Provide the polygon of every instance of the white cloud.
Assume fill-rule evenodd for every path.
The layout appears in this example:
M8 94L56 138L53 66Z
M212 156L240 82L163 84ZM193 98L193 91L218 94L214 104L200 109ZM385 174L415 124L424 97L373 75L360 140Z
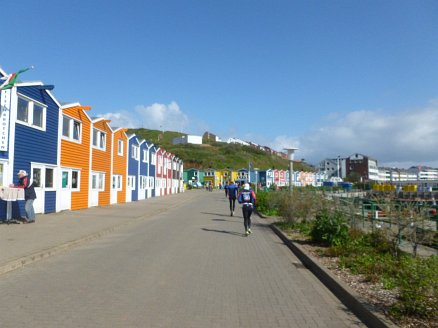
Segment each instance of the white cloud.
M111 125L129 128L134 128L161 129L169 131L185 132L189 125L189 120L186 114L182 112L179 106L176 102L172 102L168 105L156 103L148 106L142 105L136 106L133 112L121 111L117 113L108 113L101 115L111 120Z
M431 102L426 108L401 112L396 114L379 111L356 111L339 117L331 122L331 126L325 126L311 132L299 138L277 137L273 144L283 141L291 143L296 142L300 149L300 158L304 158L310 162L315 164L327 157L333 158L339 155L345 157L355 153L362 153L378 160L379 166L388 165L388 166L407 167L411 165L420 164L438 167L438 102Z

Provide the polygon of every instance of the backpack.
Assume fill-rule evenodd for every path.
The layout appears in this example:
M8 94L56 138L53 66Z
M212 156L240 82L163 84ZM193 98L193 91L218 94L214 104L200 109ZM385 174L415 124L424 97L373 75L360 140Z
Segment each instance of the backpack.
M251 201L251 192L249 191L243 191L242 194L242 199L244 203L250 203Z

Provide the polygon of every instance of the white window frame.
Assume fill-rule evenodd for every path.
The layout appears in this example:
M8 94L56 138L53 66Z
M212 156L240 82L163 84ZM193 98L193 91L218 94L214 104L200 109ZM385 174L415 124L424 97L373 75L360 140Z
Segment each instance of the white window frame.
M149 153L148 149L143 149L143 162L145 163L149 163Z
M133 190L135 189L135 176L131 175L130 174L127 178L127 183L128 189Z
M124 149L123 149L124 147L123 146L124 144L122 139L118 139L118 144L117 142L118 148L118 154L119 156L123 156Z
M92 172L92 187L91 185L92 190L97 191L104 191L105 189L105 173L101 172Z
M81 143L82 135L82 122L67 115L63 115L63 119L62 134L62 139L78 143ZM64 136L64 119L68 119L68 125L69 123L68 130L68 136ZM75 123L79 123L79 135L78 139L75 139L74 136L75 127Z
M0 161L0 187L6 186L5 185L5 177L7 165L7 163Z
M92 134L93 142L93 148L101 150L105 150L106 148L106 133L98 129L94 128L93 129L93 136Z
M152 165L156 165L156 153L152 153L151 159L151 163Z
M114 174L112 177L112 189L117 191L121 191L122 189L122 185L123 179L122 175Z
M47 105L45 105L41 103L23 95L19 94L18 93L17 100L17 105L16 122L20 124L34 128L43 131L47 130L46 129L46 121ZM20 99L27 102L27 121L20 120L18 117L18 104ZM35 105L41 107L42 109L42 119L41 126L33 124L34 111Z
M60 177L61 185L61 189L66 190L71 190L72 192L76 192L80 191L80 171L79 169L75 169L63 168L62 167ZM63 179L63 172L67 172L68 180L68 181L65 187L62 185ZM77 187L73 187L73 173L77 173Z
M139 147L140 146L132 144L134 145L131 146L131 158L132 158L138 161L139 159Z

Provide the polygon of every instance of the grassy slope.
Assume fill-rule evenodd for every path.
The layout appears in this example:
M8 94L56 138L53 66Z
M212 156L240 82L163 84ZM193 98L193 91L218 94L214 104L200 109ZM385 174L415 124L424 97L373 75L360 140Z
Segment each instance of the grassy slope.
M270 155L263 151L249 147L235 144L219 143L214 143L199 145L186 144L182 145L172 145L172 139L183 135L182 133L167 131L164 132L156 130L138 129L129 129L128 134L134 133L138 136L156 144L173 153L184 161L184 168L196 168L205 169L211 167L216 169L231 168L235 170L243 168L247 168L250 160L253 166L262 170L270 168L288 170L288 160L282 159L275 155ZM300 163L294 163L294 170L300 170L311 171L309 167Z

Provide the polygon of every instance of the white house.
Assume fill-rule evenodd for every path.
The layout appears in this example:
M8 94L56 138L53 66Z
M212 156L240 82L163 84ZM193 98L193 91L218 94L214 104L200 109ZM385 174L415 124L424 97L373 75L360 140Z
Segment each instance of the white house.
M184 135L178 138L174 138L172 141L172 144L202 144L202 136L188 135Z

